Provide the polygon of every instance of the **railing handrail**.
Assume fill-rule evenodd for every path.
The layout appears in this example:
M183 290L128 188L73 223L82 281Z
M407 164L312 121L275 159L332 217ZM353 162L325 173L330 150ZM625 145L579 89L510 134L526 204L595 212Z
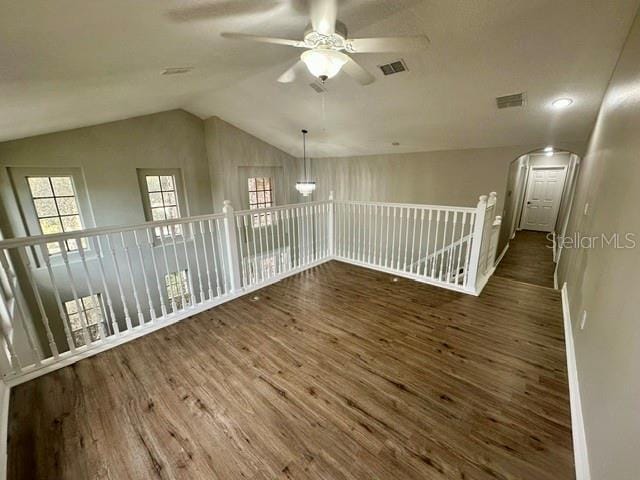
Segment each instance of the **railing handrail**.
M43 234L31 236L22 236L0 241L0 249L4 249L43 244L86 237L139 230L194 222L213 219L220 219L224 218L224 213L214 213L195 216L184 217L168 220L152 221L129 225L120 225L101 227L93 227L85 229L68 232L53 234Z
M293 204L288 204L264 208L254 209L238 210L234 210L234 215L262 214L281 210L299 208L306 206L320 205L330 203L333 201L331 200L317 200L319 201L304 202Z
M338 200L334 200L334 203L353 205L362 205L385 206L400 208L414 208L428 210L453 211L470 213L476 211L476 208L470 207L451 206L441 205L417 204L404 203L382 202L356 201Z

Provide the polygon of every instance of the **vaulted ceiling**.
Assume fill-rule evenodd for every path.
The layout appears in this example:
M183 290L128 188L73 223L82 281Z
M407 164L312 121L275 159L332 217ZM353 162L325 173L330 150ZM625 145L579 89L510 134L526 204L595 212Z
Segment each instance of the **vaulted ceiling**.
M376 76L376 82L363 88L342 73L327 82L327 93L319 94L310 88L311 76L289 85L275 82L301 52L293 48L271 45L258 45L221 38L220 32L231 31L301 39L308 21L304 0L125 0L94 1L76 0L0 0L0 141L121 119L180 107L203 118L216 115L292 154L301 155L299 129L308 127L311 156L333 156L584 141L590 133L604 91L639 3L635 0L341 0L338 18L346 24L352 37L427 34L432 41L429 50L394 54L360 54L357 59ZM497 111L495 96L527 92L526 107ZM376 66L402 57L410 71L385 77ZM553 98L573 97L574 105L558 112L549 106ZM160 75L166 67L195 67L184 75Z

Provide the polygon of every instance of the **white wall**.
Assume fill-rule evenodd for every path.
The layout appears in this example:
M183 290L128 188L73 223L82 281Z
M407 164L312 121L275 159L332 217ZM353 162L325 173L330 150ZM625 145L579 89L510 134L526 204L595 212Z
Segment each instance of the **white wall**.
M509 166L513 160L530 151L540 148L540 146L516 146L509 147L428 152L404 154L313 159L311 177L319 183L315 199L326 199L330 190L334 190L337 199L366 200L463 206L476 206L479 196L495 190L498 194L497 212L502 212ZM571 144L562 147L580 151L585 147L580 144Z
M567 282L575 347L592 480L628 480L638 478L640 466L640 376L637 369L640 364L640 304L637 293L640 277L640 138L638 127L640 123L640 16L636 18L605 96L586 154L583 158L567 234L595 235L633 232L638 243L633 249L617 249L610 247L567 249L563 251L558 268L560 283ZM587 311L585 330L579 328L581 316ZM588 202L589 210L583 213Z

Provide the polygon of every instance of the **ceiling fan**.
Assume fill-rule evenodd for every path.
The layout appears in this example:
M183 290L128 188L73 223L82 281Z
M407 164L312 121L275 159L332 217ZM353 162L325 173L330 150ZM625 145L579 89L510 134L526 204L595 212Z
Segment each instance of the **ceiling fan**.
M375 81L375 77L354 60L349 54L407 51L428 48L430 41L426 35L395 37L361 38L355 39L348 38L346 25L337 19L337 0L311 0L310 5L311 22L306 31L303 40L296 40L239 33L221 33L226 38L281 45L304 49L299 60L277 79L282 83L294 82L300 72L301 66L305 65L309 72L323 82L335 76L342 70L362 85L369 85Z

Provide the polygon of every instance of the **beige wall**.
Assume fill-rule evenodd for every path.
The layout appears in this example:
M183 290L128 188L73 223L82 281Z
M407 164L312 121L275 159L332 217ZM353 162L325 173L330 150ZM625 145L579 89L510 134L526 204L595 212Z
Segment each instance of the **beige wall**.
M558 269L560 282L567 282L585 426L593 480L627 480L638 477L640 470L640 378L637 371L640 364L640 307L636 291L640 282L640 243L633 249L596 248L592 249L564 249ZM632 232L640 242L640 132L640 18L637 16L609 86L585 157L582 164L567 234L593 235ZM587 312L586 327L580 331L579 324L583 311ZM590 204L588 215L584 214L585 202Z
M81 167L84 178L96 226L139 223L145 220L136 168L180 168L186 188L187 211L192 215L210 212L211 200L202 121L190 114L180 110L175 110L126 120L12 141L0 143L1 189L3 203L11 220L11 227L5 224L6 232L12 232L14 236L23 235L16 214L15 198L8 182L7 167Z
M495 190L498 194L498 212L502 212L509 166L515 158L541 147L540 145L428 152L404 154L318 159L313 159L311 176L319 183L315 199L326 199L330 190L334 190L337 199L366 200L465 206L476 206L479 196ZM585 147L580 144L568 144L557 147L581 151Z
M268 176L275 180L274 188L276 204L298 203L299 199L295 184L301 162L294 157L241 130L217 117L211 117L205 121L205 139L210 171L211 185L215 212L221 211L224 200L230 200L236 209L248 209L247 184L247 178L251 176Z

